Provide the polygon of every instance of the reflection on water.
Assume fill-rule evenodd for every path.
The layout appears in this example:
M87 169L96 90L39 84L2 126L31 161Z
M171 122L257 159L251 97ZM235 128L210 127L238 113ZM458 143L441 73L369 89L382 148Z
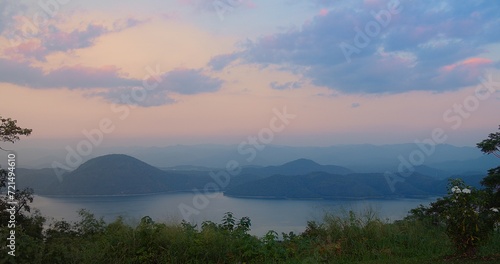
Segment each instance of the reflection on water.
M252 225L251 234L261 236L271 229L279 233L292 231L298 233L303 232L308 220L321 221L325 212L341 215L350 210L358 213L362 213L368 210L374 211L382 219L391 221L404 218L409 210L416 207L420 204L428 204L436 198L422 199L370 200L280 200L258 199L243 199L226 197L220 193L209 199L208 206L190 217L189 222L200 224L207 219L219 223L225 212L233 212L237 218L249 215ZM33 207L39 209L44 216L58 220L64 219L68 221L74 221L78 219L77 210L82 209L87 209L98 217L102 217L107 221L111 221L122 215L128 224L137 224L142 217L147 215L159 222L180 222L183 218L178 206L183 203L193 207L193 200L194 194L188 193L179 193L177 194L161 194L138 196L111 196L89 197L47 197L35 196Z

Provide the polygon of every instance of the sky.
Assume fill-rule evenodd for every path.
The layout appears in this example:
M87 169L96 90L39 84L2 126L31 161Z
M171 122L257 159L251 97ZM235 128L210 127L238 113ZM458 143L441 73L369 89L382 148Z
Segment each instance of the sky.
M442 134L438 143L472 146L497 130L500 123L500 1L471 1L295 0L146 0L142 1L52 0L32 1L2 0L0 6L0 115L18 120L19 126L33 128L33 134L18 143L22 146L58 147L75 146L83 140L104 146L166 146L180 144L237 144L252 137L264 144L303 146L328 146L342 144L394 144L437 139L436 133Z

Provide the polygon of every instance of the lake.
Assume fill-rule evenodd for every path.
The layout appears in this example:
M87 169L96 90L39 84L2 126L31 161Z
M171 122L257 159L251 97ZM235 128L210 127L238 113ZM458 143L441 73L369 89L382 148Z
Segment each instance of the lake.
M193 213L189 218L189 222L201 224L204 220L208 220L220 223L225 212L233 212L235 217L240 218L244 216L250 217L252 225L250 234L261 236L270 230L287 233L291 231L298 233L304 231L307 222L312 220L321 221L325 212L343 215L350 210L360 213L372 210L382 219L391 221L401 219L406 216L409 210L421 204L427 205L436 198L420 199L373 200L289 200L249 199L233 198L225 196L221 193L216 193L207 199L207 206ZM78 219L77 210L84 208L107 221L111 221L122 215L128 224L137 224L143 216L149 216L158 222L179 222L184 218L178 206L182 204L194 209L193 200L195 193L176 193L174 194L157 194L137 196L104 196L82 197L55 197L35 196L32 208L40 209L42 215L58 220L74 221Z

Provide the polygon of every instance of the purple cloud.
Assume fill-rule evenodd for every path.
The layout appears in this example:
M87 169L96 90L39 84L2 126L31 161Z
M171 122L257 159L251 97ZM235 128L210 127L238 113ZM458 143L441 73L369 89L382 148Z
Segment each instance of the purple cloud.
M271 82L270 85L271 88L277 90L282 90L297 89L302 87L302 84L299 82L288 82L281 84L280 84L277 82Z
M107 91L91 94L93 96L98 96L115 103L135 105L145 107L150 107L174 103L176 101L170 97L171 94L194 95L194 94L216 92L222 86L223 81L217 78L213 78L203 74L201 70L189 69L176 69L163 74L156 79L153 78L148 81L148 85L132 87L119 87L111 89Z
M239 54L235 53L231 54L224 54L213 57L211 59L208 64L213 70L218 71L222 70L223 69L229 65L232 62L238 58Z
M101 25L90 25L86 26L88 27L83 30L74 30L70 32L66 32L62 31L55 27L49 27L49 34L46 35L43 41L43 45L47 48L48 51L65 51L84 48L91 47L96 39L104 34L110 31Z
M398 93L414 90L442 91L458 89L478 82L477 78L490 68L498 67L498 61L487 62L479 56L485 52L485 46L500 42L500 34L496 34L500 26L500 3L492 1L469 1L465 2L447 1L384 1L380 0L366 1L357 0L346 2L316 0L314 3L321 7L328 7L298 29L263 36L255 40L250 40L243 44L244 48L236 53L216 57L209 63L219 69L237 59L246 64L257 64L261 66L276 65L283 70L294 71L308 78L315 84L348 93ZM465 63L472 60L480 63Z
M111 67L93 68L81 66L61 67L45 74L41 68L31 66L25 62L20 62L4 59L0 59L0 82L10 83L39 89L56 88L81 89L88 88L105 88L123 86L133 86L142 84L141 80L128 79L120 76L119 69L115 67Z
M177 69L166 73L161 77L162 81L160 83L159 89L177 93L182 94L188 95L209 92L214 92L218 90L224 82L217 78L213 78L203 74L201 70L189 69Z
M177 69L164 73L156 78L151 77L147 79L137 79L124 77L119 68L111 66L95 68L80 66L62 67L46 73L40 68L31 66L25 62L19 62L0 58L0 82L10 83L37 89L54 89L58 88L77 89L84 89L89 91L88 96L97 96L114 103L129 104L146 107L174 103L175 101L168 95L173 94L192 95L202 93L217 92L221 87L224 81L205 75L200 69Z
M98 38L104 35L114 32L119 32L142 24L145 22L134 18L128 18L121 20L115 21L112 27L90 23L86 28L69 31L62 30L56 25L50 24L36 29L35 33L26 38L26 34L18 30L14 30L16 33L16 44L13 46L4 50L4 54L12 58L20 59L34 58L40 61L45 61L46 56L54 52L66 52L78 49L87 48L93 46Z

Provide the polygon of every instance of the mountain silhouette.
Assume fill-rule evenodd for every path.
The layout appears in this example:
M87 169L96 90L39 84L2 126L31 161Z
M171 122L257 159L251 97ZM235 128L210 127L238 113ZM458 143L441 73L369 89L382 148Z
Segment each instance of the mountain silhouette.
M50 192L54 194L69 195L98 195L139 194L162 192L170 191L176 189L178 184L169 185L168 182L175 182L172 175L137 159L123 154L111 154L92 159L81 165L75 170L66 174L62 177L62 181L55 183Z
M340 174L342 175L352 173L352 171L344 167L332 165L321 165L309 159L302 158L296 160L285 163L281 165L276 166L258 167L250 167L244 169L244 173L251 174L258 174L262 176L270 176L275 174L288 175L297 175L320 171L326 172L334 174Z

